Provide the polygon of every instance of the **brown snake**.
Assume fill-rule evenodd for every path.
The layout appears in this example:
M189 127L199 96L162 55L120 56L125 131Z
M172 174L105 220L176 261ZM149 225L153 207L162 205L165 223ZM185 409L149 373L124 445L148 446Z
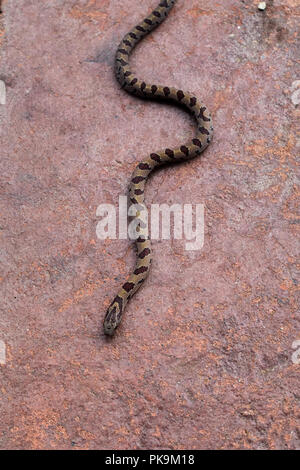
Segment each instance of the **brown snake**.
M139 97L176 103L186 108L194 117L197 123L197 132L195 137L186 144L174 149L167 148L155 153L151 153L148 157L137 165L130 181L129 190L130 203L139 205L142 211L144 200L145 184L152 170L160 165L193 158L200 154L208 145L212 138L213 130L211 117L205 106L197 100L197 98L189 93L171 87L148 84L136 77L130 70L129 59L130 54L139 41L163 22L177 0L162 0L152 13L125 35L117 50L115 60L115 69L116 77L122 87L129 93ZM124 309L128 301L139 288L146 278L149 272L151 263L151 243L148 234L143 228L141 213L137 212L135 216L139 229L138 237L135 241L137 249L137 259L134 272L123 285L109 307L104 320L104 334L113 335L121 320Z

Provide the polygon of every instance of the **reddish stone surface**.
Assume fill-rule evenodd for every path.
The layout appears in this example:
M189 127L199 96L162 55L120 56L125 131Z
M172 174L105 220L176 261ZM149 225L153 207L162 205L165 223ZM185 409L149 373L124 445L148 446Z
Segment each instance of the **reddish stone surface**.
M200 252L186 252L183 240L154 242L154 264L148 280L128 306L122 325L112 340L103 337L101 325L108 304L134 265L134 252L128 240L99 240L96 236L96 207L102 203L117 203L119 194L124 194L135 163L150 152L182 143L193 133L193 121L179 109L137 100L123 92L115 81L112 68L115 49L122 36L155 6L156 0L54 0L50 2L3 0L0 30L1 62L0 79L6 83L7 105L0 105L1 133L1 291L0 340L6 343L6 364L1 365L1 401L0 448L5 449L150 449L299 449L299 365L292 362L293 342L300 339L297 297L297 201L296 156L297 152L296 127L299 71L296 67L298 18L297 0L268 0L265 12L258 11L258 1L178 1L167 22L139 46L131 61L139 76L150 82L172 85L194 92L206 103L214 116L215 138L200 159L155 173L147 188L147 203L203 203L205 207L205 245Z

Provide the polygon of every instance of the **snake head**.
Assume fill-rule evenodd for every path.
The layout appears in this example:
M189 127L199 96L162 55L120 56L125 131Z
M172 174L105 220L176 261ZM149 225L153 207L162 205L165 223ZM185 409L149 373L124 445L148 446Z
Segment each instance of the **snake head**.
M118 296L117 296L112 303L108 309L105 317L103 327L104 325L104 332L106 335L113 336L115 331L117 327L120 322L121 314L122 299Z
M112 336L114 333L118 325L116 313L116 307L112 305L107 311L104 321L104 333L107 335Z

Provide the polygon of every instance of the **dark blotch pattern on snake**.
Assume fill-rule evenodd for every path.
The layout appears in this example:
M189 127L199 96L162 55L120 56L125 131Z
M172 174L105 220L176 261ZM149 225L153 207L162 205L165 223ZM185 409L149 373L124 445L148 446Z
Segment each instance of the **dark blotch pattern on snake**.
M144 160L137 165L131 179L129 189L129 195L131 203L140 205L141 211L136 213L135 219L140 230L139 236L135 242L137 249L137 259L134 271L128 280L123 285L109 307L104 320L104 334L113 335L121 320L127 302L139 288L149 273L151 262L151 243L147 233L144 229L141 216L144 200L145 183L153 169L161 165L181 160L186 160L196 157L208 146L212 138L213 129L210 115L206 107L194 96L189 93L167 86L151 85L137 78L130 68L129 61L130 54L138 42L145 36L163 22L174 5L176 0L162 0L152 13L126 35L121 42L117 50L115 60L115 71L117 79L121 85L127 92L139 97L171 102L179 104L184 107L194 116L197 123L197 130L196 135L192 140L177 148L171 149L167 148L151 154Z

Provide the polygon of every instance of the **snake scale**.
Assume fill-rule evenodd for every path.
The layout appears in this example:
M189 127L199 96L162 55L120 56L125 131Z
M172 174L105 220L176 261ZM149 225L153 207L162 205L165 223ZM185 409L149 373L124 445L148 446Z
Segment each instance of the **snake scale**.
M172 102L180 105L187 109L195 118L197 125L197 131L195 137L189 142L174 149L167 148L155 153L151 153L148 157L136 166L129 185L129 196L131 204L138 204L142 209L144 202L144 195L145 185L150 174L155 168L164 164L169 164L175 161L186 160L196 157L207 147L212 138L213 129L210 115L207 109L196 97L191 94L172 87L149 84L137 78L130 68L129 63L129 57L132 51L139 41L163 22L176 2L176 0L162 0L152 13L131 30L123 39L117 49L115 60L115 71L116 77L122 88L131 94L143 98ZM149 273L151 262L151 243L148 234L145 230L140 218L140 211L135 216L138 222L138 237L135 241L137 250L137 259L133 273L123 285L109 307L104 320L104 334L113 335L121 320L127 302L139 288Z

